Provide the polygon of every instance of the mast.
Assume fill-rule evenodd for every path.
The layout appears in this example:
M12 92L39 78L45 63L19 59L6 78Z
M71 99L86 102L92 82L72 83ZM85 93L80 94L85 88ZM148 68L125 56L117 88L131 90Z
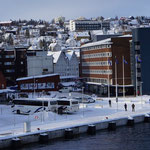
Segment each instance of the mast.
M122 61L123 73L123 97L125 97L125 85L124 72L125 72L124 67L124 56L122 56Z
M116 101L118 98L118 90L117 87L118 89L117 84L117 64L116 60L117 62L116 57L115 55L115 80L116 84L115 82L116 86Z

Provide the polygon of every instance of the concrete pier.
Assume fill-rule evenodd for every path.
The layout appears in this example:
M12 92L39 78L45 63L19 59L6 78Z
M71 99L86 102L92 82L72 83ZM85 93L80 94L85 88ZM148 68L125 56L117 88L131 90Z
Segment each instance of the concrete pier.
M93 127L92 131L93 133L97 131L96 130L108 129L110 125L110 124L115 123L114 127L116 128L120 126L126 126L128 122L129 118L127 117L123 117L121 118L107 119L103 120L91 121L88 119L88 122L85 117L84 124L80 122L76 121L76 124L68 121L67 127L63 126L65 127L60 128L60 127L53 129L40 130L28 132L30 130L26 130L26 132L18 135L11 135L3 137L0 137L0 149L10 147L12 146L12 139L16 138L21 140L19 141L20 145L23 145L35 142L39 142L39 140L41 137L41 135L47 135L45 136L44 137L44 141L46 141L52 139L61 138L65 138L65 135L68 130L68 132L70 131L69 135L69 139L70 139L75 135L81 134L83 133L87 133L87 132L89 129L89 125L90 123ZM146 115L142 114L140 115L130 116L133 118L134 122L134 124L142 122L146 121L145 120L145 116ZM25 128L28 129L30 128Z

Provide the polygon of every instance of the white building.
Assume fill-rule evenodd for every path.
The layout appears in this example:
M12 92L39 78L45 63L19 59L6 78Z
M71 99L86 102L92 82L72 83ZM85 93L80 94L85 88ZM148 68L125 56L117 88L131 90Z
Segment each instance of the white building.
M70 31L78 31L93 30L99 30L104 28L109 29L110 27L110 23L106 21L104 22L105 21L101 22L103 21L91 20L70 20Z
M54 51L56 52L49 51L48 54L49 56L53 56L53 61L54 73L58 73L61 76L74 76L79 77L79 62L77 57L74 51Z
M40 35L40 29L36 28L31 28L33 29L29 29L29 32L30 36L35 37L41 36Z
M47 53L47 51L45 51L38 49L33 49L33 47L32 47L28 49L27 54L27 68L28 76L32 76L41 75L53 73L53 60L52 56L48 56Z
M76 39L75 41L72 37L70 40L70 38L66 40L66 44L70 47L76 47L77 45Z

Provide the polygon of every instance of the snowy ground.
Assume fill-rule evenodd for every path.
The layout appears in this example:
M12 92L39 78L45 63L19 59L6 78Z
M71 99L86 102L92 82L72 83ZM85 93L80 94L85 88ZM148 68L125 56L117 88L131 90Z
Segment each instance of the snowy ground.
M150 113L150 101L149 103L150 96L143 96L141 97L133 97L119 98L117 103L115 98L111 98L111 100L112 104L110 108L108 101L108 98L97 98L96 102L95 103L85 104L80 104L80 108L78 112L71 114L67 114L59 115L55 113L51 112L44 112L36 113L32 115L21 115L15 114L11 112L11 107L8 105L0 105L0 138L3 138L4 136L22 134L24 131L24 123L27 121L31 121L31 127L32 125L31 131L37 131L37 128L40 128L40 130L53 129L65 127L72 125L86 123L94 122L95 121L106 120L106 118L111 119L125 117L139 114L143 114ZM69 96L69 94L67 93L54 93L50 96L52 97ZM82 93L72 93L71 96L74 97L82 97ZM135 105L135 112L132 112L132 107L130 106L134 103ZM126 102L128 111L125 111L124 106Z

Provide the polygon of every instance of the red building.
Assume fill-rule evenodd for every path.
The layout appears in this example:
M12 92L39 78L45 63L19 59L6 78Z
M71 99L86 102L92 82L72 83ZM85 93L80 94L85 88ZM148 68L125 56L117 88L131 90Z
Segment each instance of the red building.
M16 80L18 85L18 90L20 90L20 92L32 92L30 93L37 92L41 92L45 91L43 92L53 91L57 91L59 90L59 86L58 85L60 81L60 78L58 74L46 74L48 75L33 76L29 77L19 78Z
M4 76L3 75L1 71L0 74L0 89L6 89L6 81Z

